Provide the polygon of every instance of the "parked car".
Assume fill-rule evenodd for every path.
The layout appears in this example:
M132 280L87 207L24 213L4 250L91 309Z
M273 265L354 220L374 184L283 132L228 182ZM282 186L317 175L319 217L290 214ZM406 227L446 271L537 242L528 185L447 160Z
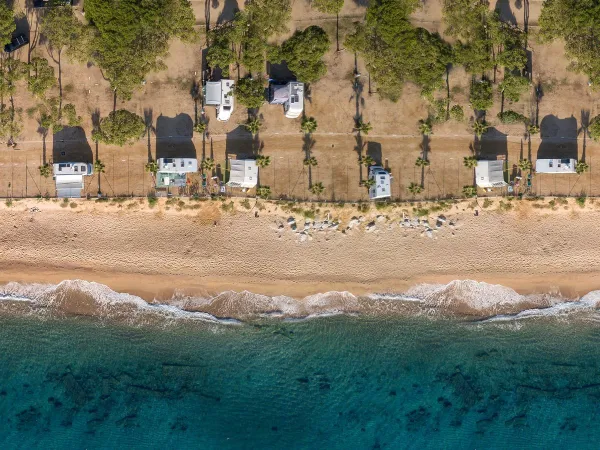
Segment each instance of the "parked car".
M11 42L10 43L5 45L4 50L7 53L11 53L24 46L28 44L30 42L29 41L28 37L23 34L22 34L13 38Z

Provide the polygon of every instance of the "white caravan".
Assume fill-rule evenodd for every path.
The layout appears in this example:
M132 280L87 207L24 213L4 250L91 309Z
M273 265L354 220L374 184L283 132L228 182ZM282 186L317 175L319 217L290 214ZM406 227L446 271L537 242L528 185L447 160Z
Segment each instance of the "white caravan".
M93 173L93 169L92 164L80 162L67 162L63 163L57 163L53 164L53 178L55 179L57 196L59 198L80 198L82 189L84 188L84 181L83 177Z
M285 117L290 118L297 118L302 114L304 106L304 84L299 82L290 82L284 85L272 84L269 87L269 100L270 104L282 104L284 108Z
M205 105L216 106L217 112L217 120L225 122L229 120L234 108L234 99L232 89L234 84L233 80L225 79L216 82L210 81L206 82L204 91Z

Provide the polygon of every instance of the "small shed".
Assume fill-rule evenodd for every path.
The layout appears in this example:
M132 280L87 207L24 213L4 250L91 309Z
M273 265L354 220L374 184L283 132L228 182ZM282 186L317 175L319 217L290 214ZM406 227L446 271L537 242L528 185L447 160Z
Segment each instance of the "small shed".
M376 181L369 189L369 199L374 200L384 198L389 198L391 195L391 176L383 167L379 166L371 166L369 169L369 179Z
M483 188L494 188L507 186L504 177L504 161L500 160L479 160L475 169L476 181L477 186Z
M576 173L576 168L577 160L570 158L565 158L561 159L537 159L535 169L537 173Z
M255 160L248 159L244 160L237 160L229 159L230 169L229 181L227 182L227 186L231 187L246 188L252 188L257 185L258 177L258 167Z

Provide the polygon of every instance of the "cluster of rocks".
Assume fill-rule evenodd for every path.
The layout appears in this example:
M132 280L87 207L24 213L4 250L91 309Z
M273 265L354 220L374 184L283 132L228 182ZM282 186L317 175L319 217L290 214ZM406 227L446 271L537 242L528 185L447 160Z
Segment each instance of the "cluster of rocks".
M325 220L321 221L317 220L312 221L306 220L299 224L294 217L289 217L286 222L277 222L277 228L280 238L285 231L290 231L295 233L299 242L304 242L312 240L314 234L325 234L329 232L339 232L345 235L351 234L353 230L357 230L363 229L366 233L379 232L382 224L387 224L387 229L391 230L397 226L406 229L410 229L421 230L421 235L430 238L434 238L434 233L446 226L452 229L456 228L456 220L449 220L443 215L438 216L432 220L436 223L431 224L430 219L404 217L399 221L384 215L377 215L374 219L369 220L363 216L353 216L345 227L340 227L340 221Z
M455 229L457 220L449 220L443 215L439 215L435 219L435 224L431 224L428 218L423 219L404 217L400 223L400 226L409 229L421 229L421 235L430 238L434 238L434 233L443 227L447 226L452 229Z
M313 221L307 220L302 223L298 223L294 217L289 217L287 220L287 227L292 231L296 233L300 242L304 242L312 239L311 233L320 233L320 234L333 231L339 231L339 221L322 220L324 221L315 220ZM283 223L278 223L278 231L282 232L286 230L286 225Z

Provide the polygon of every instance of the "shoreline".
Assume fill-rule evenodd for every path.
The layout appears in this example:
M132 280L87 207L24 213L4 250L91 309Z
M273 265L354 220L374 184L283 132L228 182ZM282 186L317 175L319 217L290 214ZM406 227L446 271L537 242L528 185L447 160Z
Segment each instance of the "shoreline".
M236 277L205 277L201 278L186 276L134 273L122 273L92 270L83 268L66 268L35 266L14 263L11 268L0 271L0 286L12 282L27 284L48 284L55 285L67 280L81 280L102 284L117 292L135 295L149 302L167 303L176 296L203 297L213 297L227 291L246 292L273 297L281 295L299 300L309 296L331 292L348 292L356 296L363 296L373 294L401 294L418 285L445 285L453 281L469 280L507 287L522 295L537 294L548 294L561 297L567 300L576 300L590 292L600 289L600 271L588 272L552 274L552 282L548 283L548 275L500 274L440 274L422 275L409 279L381 279L366 283L316 280L281 280L275 281L247 279Z
M243 291L272 296L283 295L298 299L318 293L345 291L358 295L381 293L401 293L418 284L445 284L454 280L473 280L510 287L521 294L549 293L573 300L600 287L600 246L592 231L600 219L600 202L591 200L582 208L572 199L556 205L550 200L514 201L510 211L501 205L507 200L496 198L489 209L482 209L470 200L447 205L444 210L433 212L433 203L393 205L383 211L373 207L361 212L349 205L339 209L334 205L310 205L314 219L305 219L307 204L298 203L299 211L271 202L262 202L248 211L239 200L216 201L196 202L188 200L184 207L173 207L161 198L155 207L135 200L129 203L76 200L77 207L66 208L58 202L38 200L22 200L11 206L0 204L0 219L4 225L0 229L0 284L11 282L57 284L64 280L79 279L101 283L116 291L136 295L148 301L167 301L176 293L190 296L207 297L226 291ZM326 216L336 230L311 229L303 232L305 221L321 222ZM415 216L415 206L431 208L426 216ZM299 229L292 228L289 221L293 217ZM445 223L434 224L442 216Z

